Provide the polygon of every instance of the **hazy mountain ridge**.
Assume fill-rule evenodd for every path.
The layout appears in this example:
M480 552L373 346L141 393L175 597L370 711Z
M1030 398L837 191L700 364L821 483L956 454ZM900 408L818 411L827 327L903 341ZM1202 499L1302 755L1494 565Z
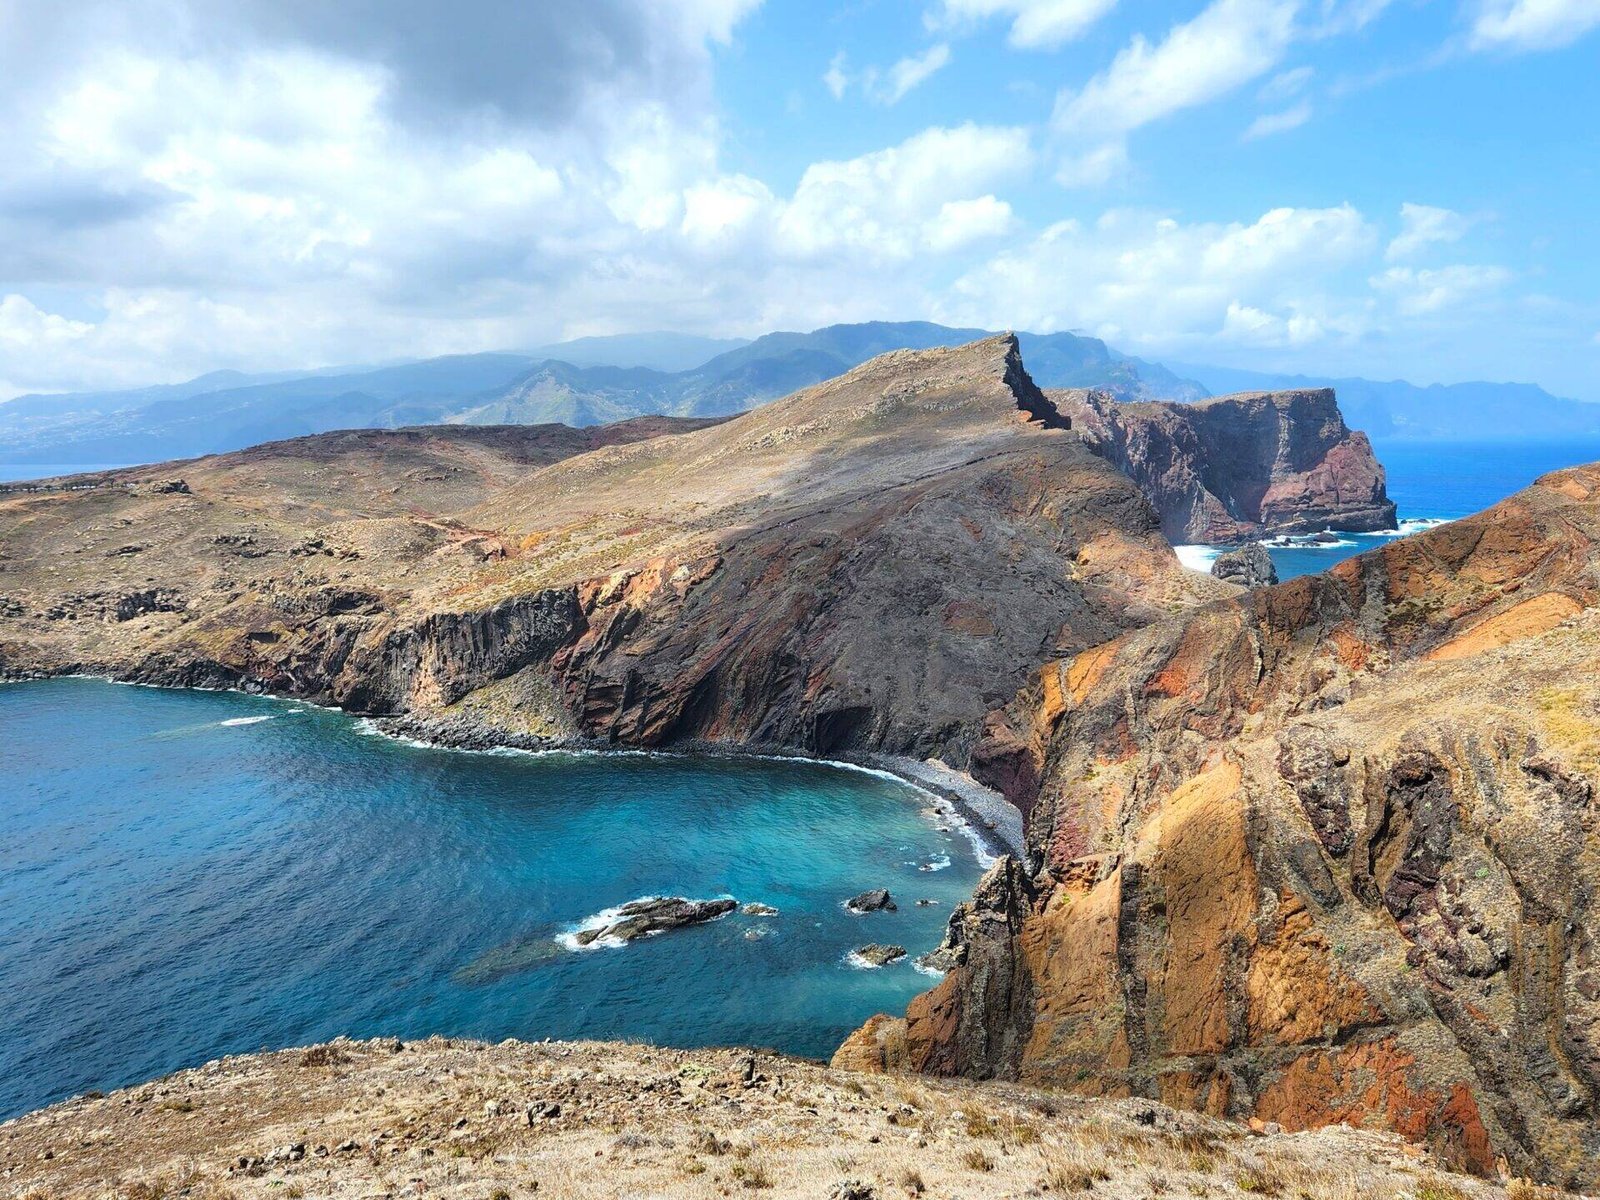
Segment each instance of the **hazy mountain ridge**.
M414 424L605 423L650 414L689 416L728 415L837 376L888 350L957 346L986 336L986 331L920 322L835 325L807 333L776 332L721 352L689 370L665 371L635 363L642 357L658 362L728 343L673 335L633 335L587 339L554 347L588 364L520 354L456 355L379 368L306 373L285 379L218 373L183 384L116 393L21 397L0 407L0 457L13 462L141 462L222 452L258 443L351 427L395 428ZM1204 396L1204 389L1159 368L1118 354L1097 339L1061 333L1018 336L1042 384L1063 387L1098 386L1127 398Z
M607 423L643 415L726 416L840 375L883 352L955 346L987 336L989 331L917 321L834 325L807 332L773 332L749 342L661 333L582 338L529 352L456 355L379 367L363 366L268 374L217 371L183 383L120 391L24 396L0 405L0 460L18 464L144 462L222 452L258 443L345 428L397 428L416 424ZM1600 434L1600 405L1557 397L1532 384L1470 383L1421 387L1401 381L1272 374L1204 366L1171 368L1117 352L1099 339L1068 333L1020 333L1018 340L1033 377L1044 388L1103 388L1123 400L1199 400L1213 393L1334 387L1350 426L1381 440L1399 438L1459 440Z

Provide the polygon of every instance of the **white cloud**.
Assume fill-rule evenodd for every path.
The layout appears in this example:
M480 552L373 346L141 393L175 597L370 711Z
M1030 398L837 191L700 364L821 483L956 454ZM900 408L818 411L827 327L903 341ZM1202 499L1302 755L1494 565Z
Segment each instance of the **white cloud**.
M1322 340L1326 334L1325 328L1316 317L1297 312L1282 316L1236 302L1229 302L1220 333L1221 340L1238 344L1271 347L1307 345Z
M1292 40L1298 0L1215 0L1189 22L1173 26L1158 45L1137 34L1108 68L1078 91L1058 94L1051 125L1066 142L1099 146L1099 161L1109 161L1130 132L1182 110L1214 100L1275 67Z
M20 294L7 294L0 302L0 346L12 351L27 349L61 350L89 335L93 328L91 324L44 312Z
M773 207L774 197L765 184L748 176L736 175L690 186L685 189L681 229L685 236L702 245L739 236L755 227Z
M1406 202L1402 204L1400 211L1402 230L1389 244L1385 257L1390 261L1401 261L1411 258L1428 246L1441 243L1454 243L1463 237L1472 224L1471 219L1448 209Z
M1056 181L1065 187L1099 187L1126 173L1131 165L1125 141L1114 141L1077 153L1067 152L1059 161L1055 175Z
M1421 316L1452 308L1500 289L1514 277L1511 271L1499 266L1461 264L1434 269L1416 269L1408 267L1392 267L1371 279L1373 289L1392 297L1400 314L1410 316Z
M1011 21L1008 37L1010 44L1020 49L1053 49L1081 36L1116 6L1118 0L940 0L939 4L925 15L927 23L933 29L958 29L996 18L1005 18Z
M1283 111L1259 115L1246 130L1243 135L1244 140L1254 140L1289 131L1304 125L1312 116L1312 105L1308 102L1302 102Z
M835 100L842 99L849 83L849 77L845 70L847 59L845 52L841 51L836 53L830 61L828 69L822 76L822 81Z
M1011 231L1015 224L1015 217L1010 205L990 194L972 199L945 202L934 219L928 223L926 237L929 248L937 252L951 251L982 239L1000 237Z
M1318 20L1309 33L1315 37L1328 37L1360 31L1382 14L1394 0L1321 0Z
M1283 0L1214 0L1198 17L1172 28L1161 43L1155 46L1138 34L1107 69L1076 93L1061 93L1053 119L1058 129L1081 136L1102 136L1108 133L1125 133L1189 107L1202 104L1231 91L1275 66L1289 43L1297 4Z
M902 58L886 71L881 78L875 78L869 88L875 100L887 104L894 104L949 63L952 54L948 44L939 42L920 55Z
M1313 67L1307 65L1279 73L1262 86L1258 93L1258 99L1266 104L1281 103L1300 94L1310 82L1315 72Z
M1514 51L1550 50L1566 46L1600 25L1600 3L1595 0L1481 0L1469 34L1469 46L1481 50L1495 49Z
M1026 133L1018 128L969 125L928 129L896 146L844 161L815 163L808 167L778 220L778 253L806 257L844 249L876 259L907 258L920 248L937 243L949 245L947 201L975 201L988 206L992 184L1024 172L1032 161ZM969 222L985 210L956 210L956 216Z
M1275 208L1249 224L1183 223L1166 216L1112 209L1091 225L1064 220L1022 246L999 253L963 275L952 290L947 318L987 326L1038 329L1086 329L1130 349L1152 349L1167 353L1220 344L1287 345L1358 336L1368 325L1369 296L1336 293L1329 282L1370 262L1378 246L1376 231L1356 209L1346 205L1323 209Z

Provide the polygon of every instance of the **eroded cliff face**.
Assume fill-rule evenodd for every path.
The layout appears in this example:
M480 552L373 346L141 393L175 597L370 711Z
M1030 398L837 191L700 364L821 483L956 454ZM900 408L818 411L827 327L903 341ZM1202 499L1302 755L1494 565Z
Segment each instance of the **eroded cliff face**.
M14 672L84 670L148 682L246 686L333 702L355 712L394 716L444 740L588 739L639 746L704 739L832 752L875 749L964 760L989 709L1005 702L1042 658L1083 648L1233 588L1180 569L1133 483L1087 449L1025 373L1013 338L994 338L962 348L885 355L842 377L727 421L523 433L437 430L327 435L184 464L87 477L74 488L0 496L0 666Z
M1154 402L1122 403L1101 391L1051 392L1052 398L1094 447L1135 481L1160 514L1163 532L1174 543L1226 543L1280 534L1334 530L1363 531L1395 528L1395 507L1386 494L1384 473L1365 434L1347 429L1331 388L1226 396L1191 404Z
M1480 1173L1507 1159L1514 1170L1590 1189L1600 1182L1600 806L1600 465L1556 473L1484 514L1343 562L1326 575L1298 578L1051 662L989 726L972 764L1027 812L1032 869L1002 863L950 925L950 974L897 1022L881 1020L851 1040L844 1061L1027 1080L1094 1094L1139 1096L1302 1128L1340 1121L1395 1130Z

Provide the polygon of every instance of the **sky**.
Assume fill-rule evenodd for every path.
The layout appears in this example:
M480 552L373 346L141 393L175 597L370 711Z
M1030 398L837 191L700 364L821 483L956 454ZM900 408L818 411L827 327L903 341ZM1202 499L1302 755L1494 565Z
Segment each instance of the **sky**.
M1600 401L1600 0L745 0L0 0L0 395L170 382L215 369L274 370L533 346L576 336L663 329L730 337L880 318L1095 334L1122 351L1166 361L1431 382L1517 380Z

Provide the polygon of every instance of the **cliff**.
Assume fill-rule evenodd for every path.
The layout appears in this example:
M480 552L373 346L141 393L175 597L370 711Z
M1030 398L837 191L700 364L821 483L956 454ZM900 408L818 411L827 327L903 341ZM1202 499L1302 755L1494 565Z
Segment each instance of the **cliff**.
M1385 475L1365 435L1346 427L1331 388L1226 396L1190 404L1153 402L1121 403L1102 391L1051 392L1052 399L1094 448L1133 479L1159 512L1163 533L1174 543L1227 543L1280 534L1334 530L1363 531L1395 528L1396 511L1385 492Z
M549 425L530 435L445 428L322 436L186 463L82 477L57 490L0 492L0 667L15 673L85 671L152 683L228 685L291 694L395 719L446 741L587 740L645 746L698 739L788 746L821 753L876 749L963 762L987 711L1010 697L1042 657L1084 648L1232 588L1180 569L1138 489L1085 446L1026 374L1013 337L995 337L959 348L886 354L841 377L724 422L629 424L579 432Z
M1509 1168L1592 1190L1600 1181L1600 805L1600 552L1600 465L1556 473L1482 514L1344 561L1329 572L1262 589L1051 662L989 726L972 766L1028 813L1029 869L1003 862L950 924L945 981L912 1004L903 1023L880 1021L851 1040L852 1062L1029 1081L1097 1095L1139 1095L1300 1129L1338 1122L1395 1130L1479 1174Z
M1086 1192L1113 1200L1132 1200L1170 1189L1177 1195L1252 1193L1329 1199L1372 1194L1504 1200L1507 1190L1448 1174L1391 1136L1334 1128L1313 1135L1265 1134L1145 1102L1089 1102L1019 1087L861 1078L763 1052L674 1050L617 1044L427 1041L405 1044L387 1038L236 1057L107 1095L87 1095L0 1126L0 1186L7 1195L43 1200L83 1196L232 1198L311 1196L336 1200L399 1194L473 1198L547 1196L562 1200L629 1200L643 1196L706 1200L738 1193L817 1200L876 1200L923 1195L979 1200Z

